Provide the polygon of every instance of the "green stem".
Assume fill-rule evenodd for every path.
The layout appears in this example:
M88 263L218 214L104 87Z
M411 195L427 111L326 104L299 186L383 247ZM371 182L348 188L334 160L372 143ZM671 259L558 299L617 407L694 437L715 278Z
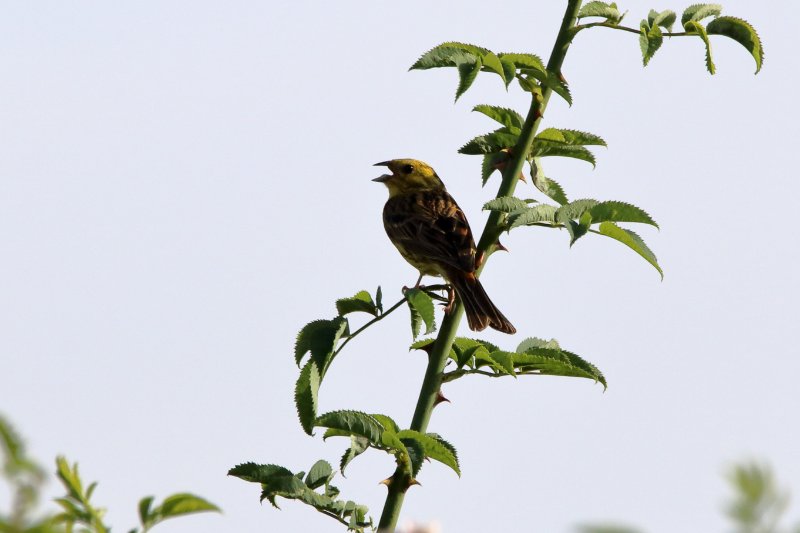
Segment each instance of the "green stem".
M445 367L464 309L460 301L456 301L450 313L444 318L436 340L429 354L429 359L410 429L425 433L438 397ZM497 197L513 195L518 178L529 153L537 130L552 91L550 87L543 85L541 95L534 94L530 108L517 143L512 152L511 158L505 166ZM582 0L567 0L565 14L547 65L549 71L559 74L573 35L573 30ZM379 531L394 532L408 485L407 474L398 469L388 483L388 494L379 523ZM484 260L477 274L483 269L501 234L506 213L491 212L478 244L478 253L484 252Z
M641 34L641 30L637 29L613 24L606 22L597 22L593 23L589 23L575 26L573 29L573 36L582 30L594 27L601 27L638 34ZM676 37L694 35L694 34L686 32L663 32L661 36L668 37Z

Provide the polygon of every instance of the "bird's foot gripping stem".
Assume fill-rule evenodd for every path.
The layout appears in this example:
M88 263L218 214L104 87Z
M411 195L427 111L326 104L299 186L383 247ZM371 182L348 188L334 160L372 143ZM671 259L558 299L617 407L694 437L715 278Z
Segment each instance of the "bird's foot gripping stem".
M447 286L448 298L447 303L444 308L444 313L449 315L454 306L455 302L455 292L451 284Z

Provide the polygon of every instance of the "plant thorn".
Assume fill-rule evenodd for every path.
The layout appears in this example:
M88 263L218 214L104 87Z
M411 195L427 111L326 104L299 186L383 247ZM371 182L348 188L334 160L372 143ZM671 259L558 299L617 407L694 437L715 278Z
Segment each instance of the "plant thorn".
M509 251L498 239L495 244L495 251L502 251L509 252Z
M451 403L449 399L447 399L442 393L440 389L437 393L436 399L435 400L434 405L437 405L444 402Z

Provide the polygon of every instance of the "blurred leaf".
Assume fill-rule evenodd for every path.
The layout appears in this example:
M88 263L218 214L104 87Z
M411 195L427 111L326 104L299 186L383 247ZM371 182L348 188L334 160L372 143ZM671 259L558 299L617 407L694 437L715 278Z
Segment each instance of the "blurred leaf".
M548 341L541 339L533 337L529 337L521 342L517 348L515 352L522 353L531 348L544 348L551 349L560 350L560 347L558 343L554 338Z
M142 523L146 530L166 519L202 512L222 512L217 506L198 496L188 493L178 493L167 497L161 504L152 510L148 517L147 523Z
M712 34L723 35L735 40L747 49L753 57L756 63L757 68L755 72L757 74L761 69L764 56L763 49L760 38L754 28L746 21L738 18L730 17L719 17L709 23L706 29L708 34Z
M788 506L790 496L779 488L772 472L768 466L752 462L738 465L732 468L728 476L729 481L735 493L734 497L726 510L728 515L739 527L741 533L769 532L778 532L777 526Z
M317 418L314 426L321 427L332 428L348 432L352 435L362 436L369 439L370 443L380 445L381 441L381 436L384 430L383 426L372 416L362 412L348 410L332 411Z

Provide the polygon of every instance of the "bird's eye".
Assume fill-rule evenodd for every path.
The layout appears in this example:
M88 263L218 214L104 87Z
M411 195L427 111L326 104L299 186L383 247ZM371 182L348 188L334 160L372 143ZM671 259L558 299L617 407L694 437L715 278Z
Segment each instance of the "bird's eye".
M407 164L402 167L402 172L406 174L411 174L413 171L413 167L411 164Z

